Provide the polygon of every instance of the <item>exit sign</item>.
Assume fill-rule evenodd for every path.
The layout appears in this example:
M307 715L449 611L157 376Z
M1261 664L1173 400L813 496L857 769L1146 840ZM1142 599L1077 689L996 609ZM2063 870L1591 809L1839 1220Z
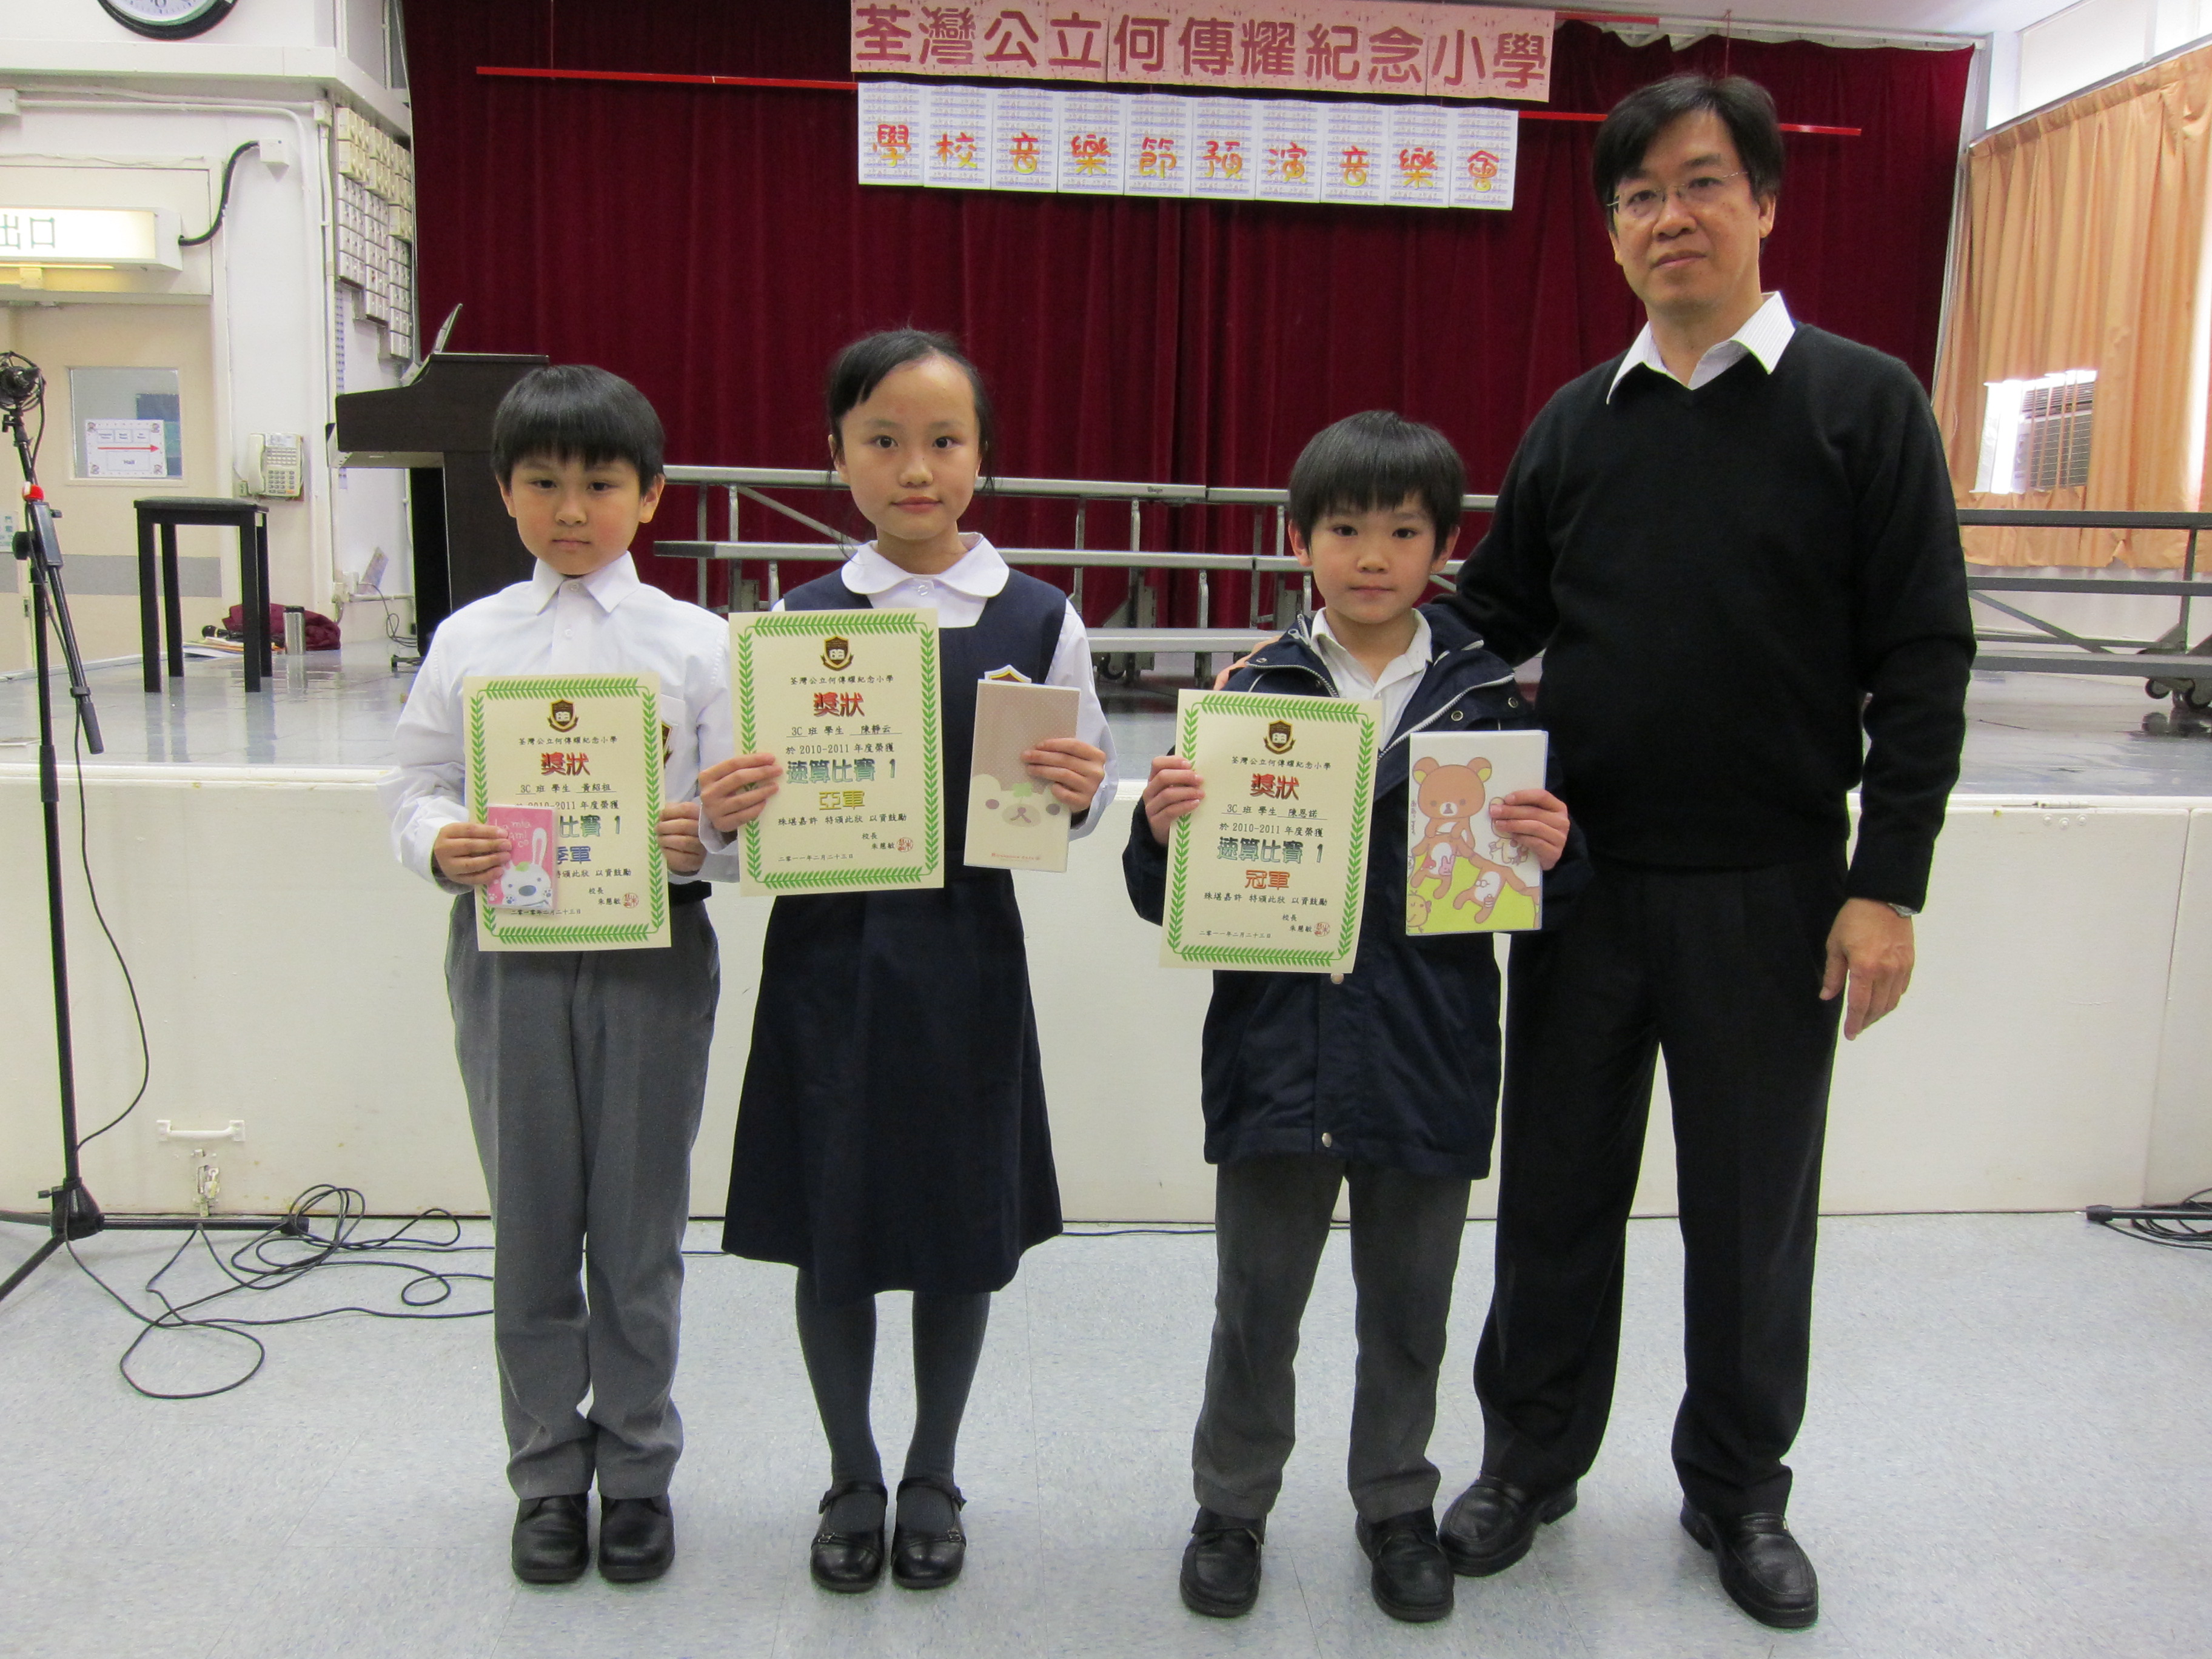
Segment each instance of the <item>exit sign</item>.
M167 210L86 209L0 206L0 264L181 270L177 216Z

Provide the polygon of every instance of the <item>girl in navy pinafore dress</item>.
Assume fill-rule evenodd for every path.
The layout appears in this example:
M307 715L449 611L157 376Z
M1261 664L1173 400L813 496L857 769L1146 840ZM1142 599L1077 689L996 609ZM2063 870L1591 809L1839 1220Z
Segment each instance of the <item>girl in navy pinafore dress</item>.
M796 1265L799 1334L832 1453L831 1484L810 1557L814 1580L827 1590L864 1591L881 1577L887 1495L868 1417L878 1291L913 1291L917 1413L890 1553L895 1579L917 1589L951 1583L963 1562L953 1448L994 1291L1010 1282L1024 1250L1060 1231L1060 1217L1019 914L1009 872L948 862L942 889L777 897L771 915L736 1139L723 1248L734 1255ZM840 569L790 592L786 610L933 606L939 611L945 776L968 775L976 682L989 675L1078 686L1082 738L1054 740L1026 757L1082 828L1110 768L1110 744L1092 684L1086 635L1061 590L1009 569L989 543L957 529L990 448L990 407L975 370L944 337L902 330L857 341L831 368L827 410L832 459L879 535ZM772 756L747 756L702 780L703 800L723 830L756 816L781 770ZM947 790L946 848L964 844L965 789Z

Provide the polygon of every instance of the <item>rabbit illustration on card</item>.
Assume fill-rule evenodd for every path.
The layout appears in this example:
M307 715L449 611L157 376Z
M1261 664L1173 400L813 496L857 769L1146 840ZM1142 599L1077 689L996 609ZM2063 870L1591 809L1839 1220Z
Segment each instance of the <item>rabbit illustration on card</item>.
M485 811L486 823L506 832L513 854L509 864L487 888L486 901L492 908L510 910L552 911L556 907L556 880L549 855L555 830L555 813L551 808L493 806Z

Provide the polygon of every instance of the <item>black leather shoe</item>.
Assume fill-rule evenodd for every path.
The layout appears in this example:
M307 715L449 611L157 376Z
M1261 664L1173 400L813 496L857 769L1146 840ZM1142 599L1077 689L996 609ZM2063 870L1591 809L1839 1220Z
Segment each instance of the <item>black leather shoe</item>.
M1520 1560L1529 1550L1537 1526L1556 1521L1573 1510L1578 1498L1574 1483L1548 1495L1533 1495L1493 1475L1484 1475L1461 1494L1446 1512L1440 1531L1440 1542L1454 1572L1462 1576L1485 1577L1501 1572Z
M611 1498L602 1496L598 1559L600 1577L613 1583L641 1583L660 1577L672 1563L675 1549L672 1510L668 1497Z
M880 1580L884 1561L884 1541L882 1526L867 1532L842 1533L830 1531L826 1522L812 1540L810 1553L810 1573L815 1583L829 1591L851 1595L870 1589ZM887 1499L887 1489L878 1481L850 1480L837 1484L823 1495L818 1512L824 1514L842 1498L857 1492L872 1492Z
M901 1496L915 1486L929 1486L946 1496L956 1515L951 1528L942 1532L928 1532L894 1524L891 1542L892 1573L895 1583L908 1589L931 1589L947 1586L958 1577L964 1562L965 1536L957 1517L966 1501L955 1485L925 1474L902 1479L897 1489Z
M1256 1602L1261 1578L1264 1521L1238 1519L1201 1507L1198 1511L1182 1558L1180 1581L1181 1599L1191 1611L1211 1617L1232 1618L1249 1613Z
M580 1576L589 1565L587 1494L574 1494L520 1500L512 1535L511 1559L514 1576L525 1582L543 1584L570 1583Z
M1682 1526L1698 1544L1714 1554L1723 1589L1743 1611L1763 1624L1779 1629L1803 1629L1817 1622L1819 1608L1818 1580L1813 1566L1779 1514L1768 1513L1729 1517L1710 1516L1686 1502L1680 1517Z
M1370 1589L1377 1605L1392 1618L1407 1622L1432 1622L1451 1613L1455 1597L1453 1571L1441 1547L1432 1511L1424 1510L1404 1513L1375 1523L1360 1517L1356 1530L1359 1544L1373 1565Z

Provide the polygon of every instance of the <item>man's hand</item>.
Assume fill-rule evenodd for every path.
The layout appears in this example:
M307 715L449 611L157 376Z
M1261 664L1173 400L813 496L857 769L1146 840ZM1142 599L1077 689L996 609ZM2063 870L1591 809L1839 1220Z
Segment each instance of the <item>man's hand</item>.
M1913 923L1884 902L1854 897L1844 902L1828 937L1821 1000L1832 1000L1848 988L1843 1034L1849 1041L1895 1008L1909 987L1915 959Z
M757 817L777 790L785 769L781 761L771 754L740 756L707 769L700 774L700 806L705 818L726 835Z
M1105 777L1104 751L1076 738L1048 738L1024 752L1023 758L1032 777L1048 783L1055 798L1076 814L1089 810Z
M469 886L482 886L492 881L507 867L512 854L507 836L502 830L478 821L448 823L441 827L434 841L432 851L434 866L449 882Z
M1203 799L1202 780L1177 757L1170 755L1153 757L1141 805L1155 841L1166 846L1175 821L1196 809Z
M701 808L696 801L669 804L662 810L656 833L668 869L688 875L701 869L707 850L697 835Z
M1547 872L1553 868L1565 850L1570 824L1569 814L1565 804L1544 789L1516 791L1492 801L1488 811L1495 828L1537 856L1541 869Z
M1226 690L1230 678L1238 670L1249 664L1252 657L1283 636L1277 635L1256 641L1250 653L1233 661L1216 674L1212 689L1218 691Z

